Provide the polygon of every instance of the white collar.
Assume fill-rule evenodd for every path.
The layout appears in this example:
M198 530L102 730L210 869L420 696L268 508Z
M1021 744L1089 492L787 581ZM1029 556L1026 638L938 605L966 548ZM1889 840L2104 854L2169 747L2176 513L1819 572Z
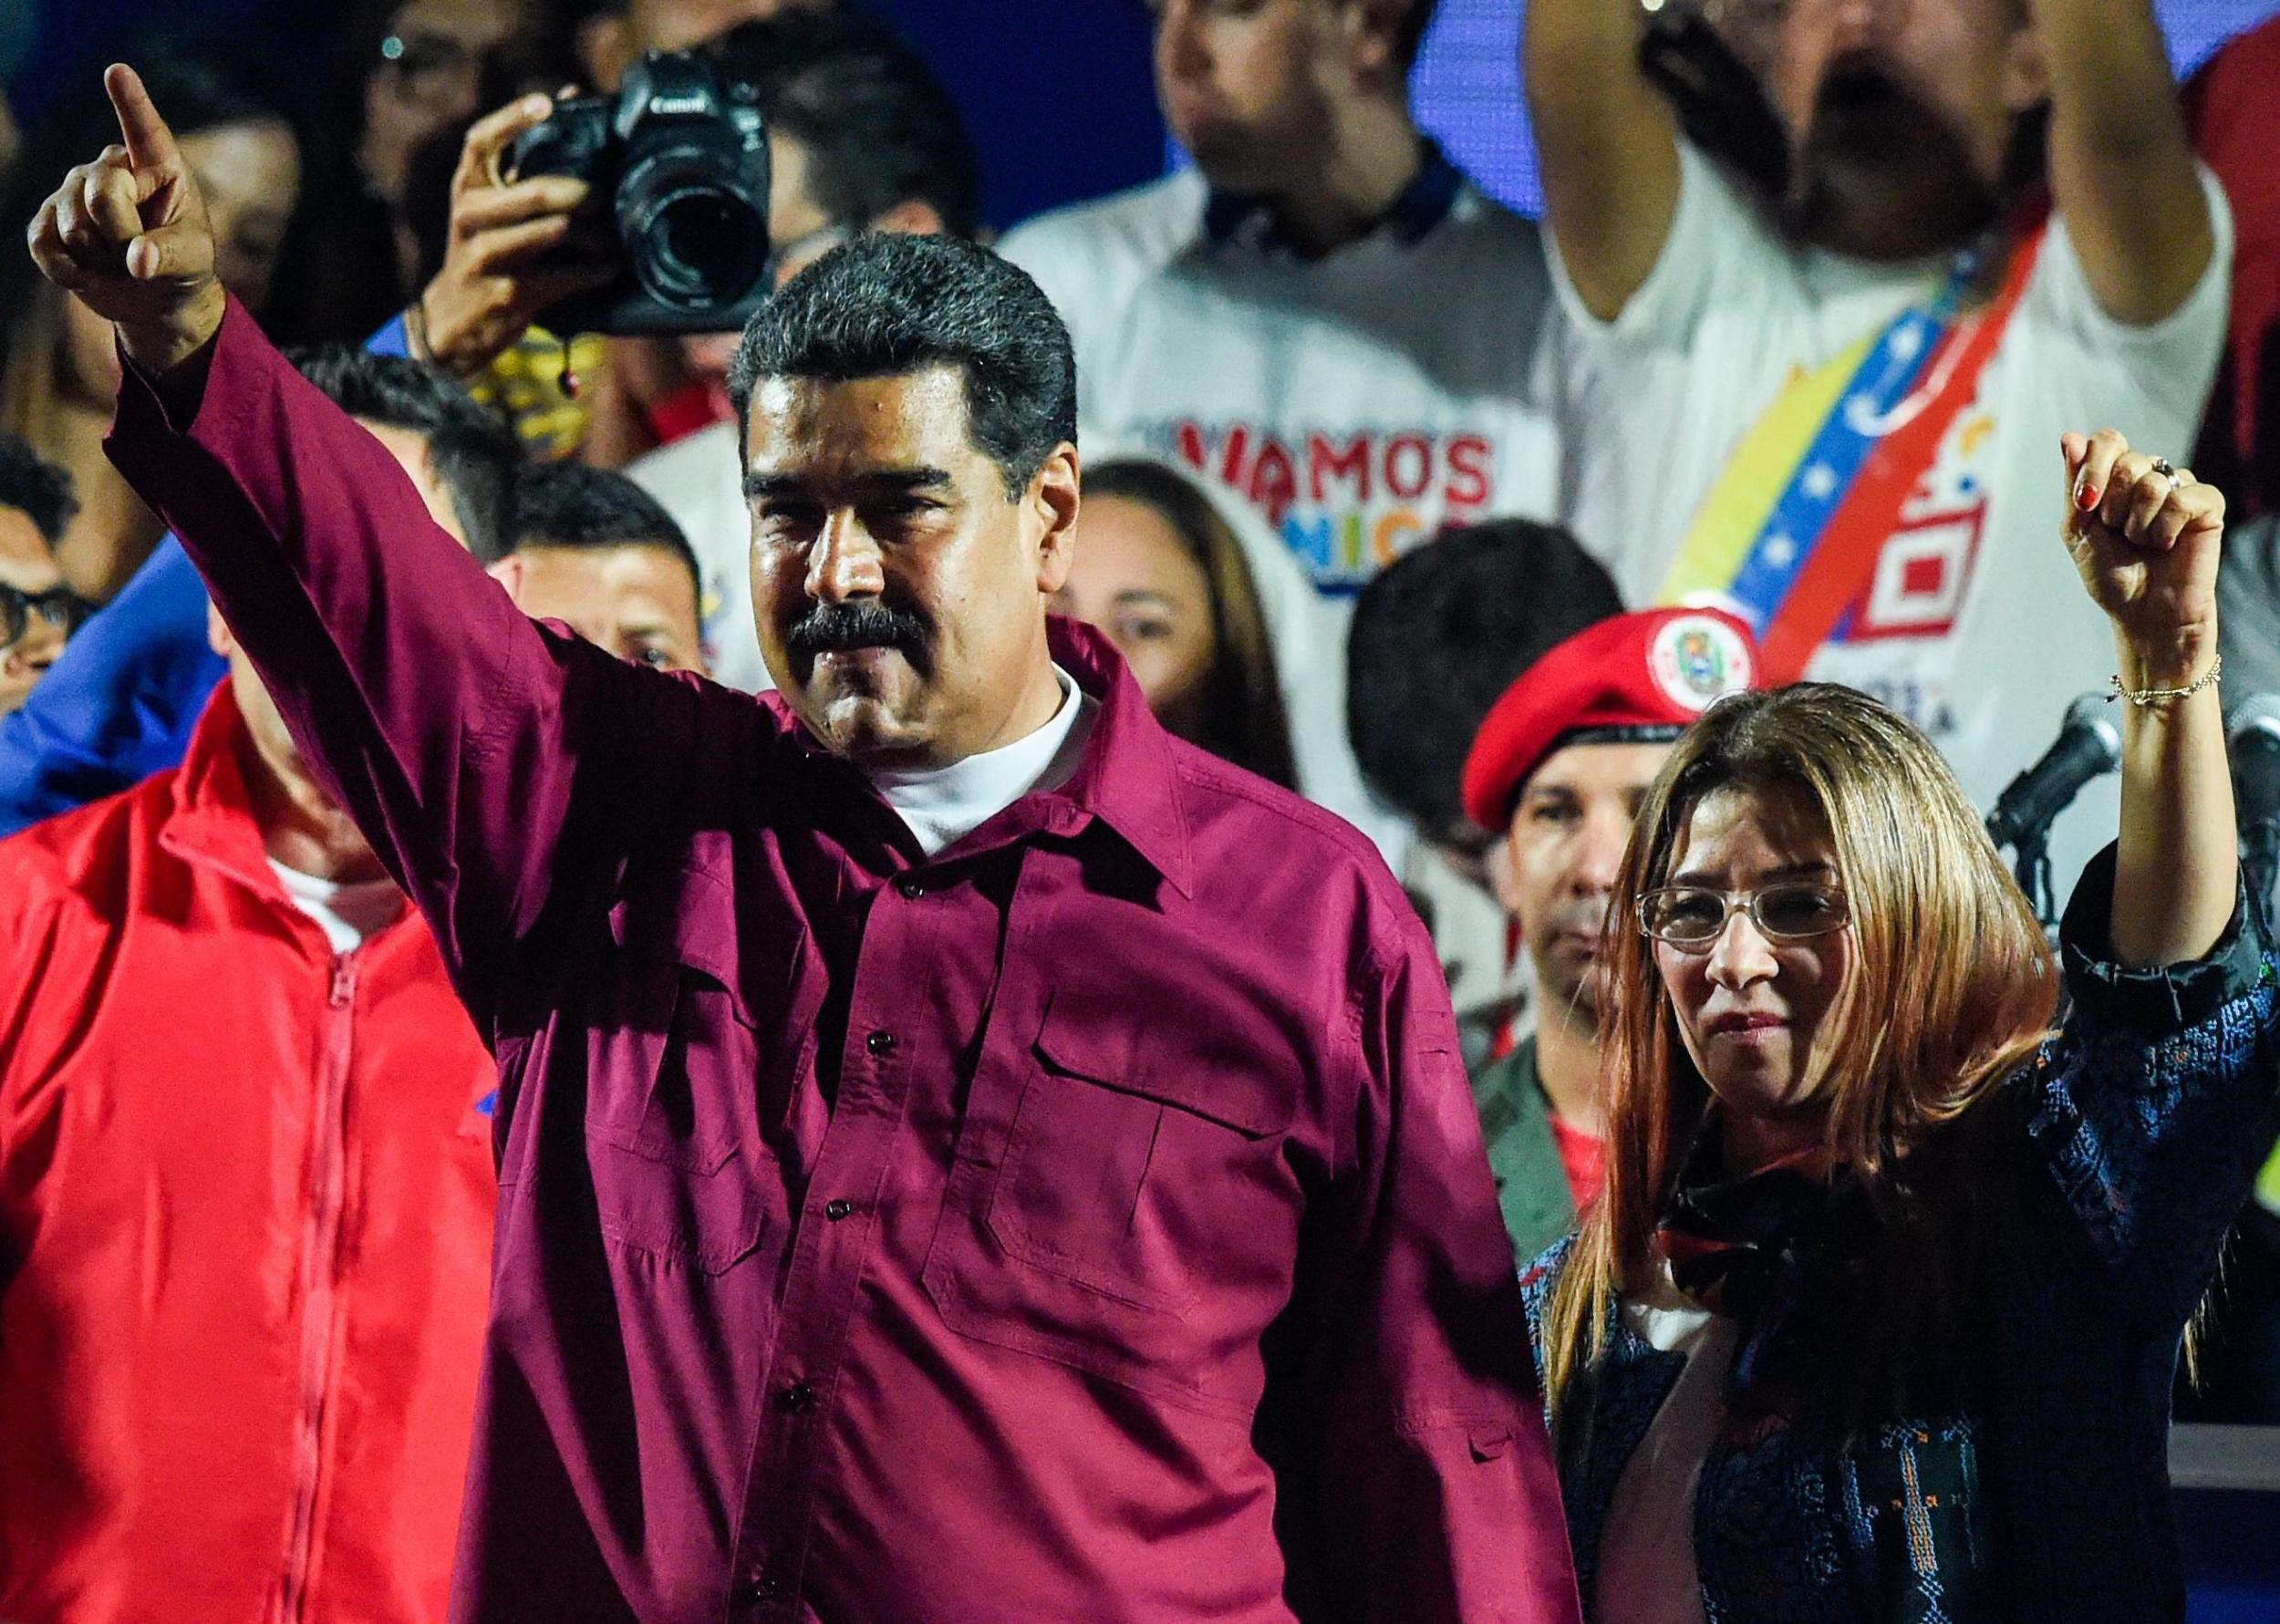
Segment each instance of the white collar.
M1075 771L1097 703L1057 663L1052 669L1063 697L1052 718L1022 739L936 769L881 769L867 774L879 794L899 814L930 857L1029 793L1060 788Z

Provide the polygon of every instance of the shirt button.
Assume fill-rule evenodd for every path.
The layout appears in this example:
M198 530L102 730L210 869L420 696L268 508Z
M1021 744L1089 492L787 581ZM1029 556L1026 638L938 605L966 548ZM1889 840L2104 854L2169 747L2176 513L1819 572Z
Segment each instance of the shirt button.
M852 1215L855 1204L845 1198L834 1198L827 1203L824 1210L826 1219L834 1223L843 1220Z
M896 1044L896 1040L892 1033L882 1029L870 1032L865 1039L865 1047L872 1055L883 1057L891 1052Z
M789 1587L786 1581L773 1573L762 1572L754 1575L747 1580L743 1588L744 1599L755 1603L766 1603L781 1599L789 1592Z
M927 887L923 881L911 877L905 877L896 883L896 891L907 900L917 900L926 895Z
M779 1397L779 1403L783 1409L796 1412L809 1409L814 1403L815 1394L812 1384L803 1381L793 1382L784 1389Z

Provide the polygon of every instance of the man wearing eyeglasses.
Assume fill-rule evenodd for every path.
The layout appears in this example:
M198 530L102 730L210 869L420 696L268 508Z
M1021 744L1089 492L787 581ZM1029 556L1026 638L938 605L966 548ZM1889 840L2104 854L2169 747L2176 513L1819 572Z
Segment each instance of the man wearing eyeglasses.
M19 709L93 605L72 592L66 584L52 549L78 507L67 471L44 460L19 437L0 434L0 715Z
M1498 893L1515 923L1535 978L1535 1031L1474 1073L1474 1091L1508 1230L1523 1263L1566 1232L1601 1184L1603 1153L1598 1035L1607 931L1630 926L1608 917L1609 902L1640 805L1678 735L1718 698L1755 685L1757 651L1744 624L1715 610L1678 609L1612 615L1555 646L1513 681L1482 723L1464 768L1462 791L1468 816L1503 839L1502 862L1489 864Z

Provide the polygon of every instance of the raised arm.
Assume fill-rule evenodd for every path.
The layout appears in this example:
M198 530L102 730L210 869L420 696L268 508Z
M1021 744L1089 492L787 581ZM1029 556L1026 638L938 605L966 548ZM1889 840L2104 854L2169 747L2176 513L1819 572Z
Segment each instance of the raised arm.
M2029 10L2045 55L2049 82L2048 171L2053 196L2094 296L2108 315L2127 325L2148 326L2175 313L2200 281L2214 252L2215 233L2180 109L2163 41L2150 0L2029 0Z
M1640 73L1636 60L1644 14L1635 0L1534 0L1525 8L1523 76L1538 153L1546 216L1570 281L1592 315L1612 321L1645 281L1662 251L1674 218L1680 183L1677 126L1667 103Z
M2111 947L2122 965L2152 968L2201 959L2216 945L2233 912L2238 895L2237 839L2220 690L2213 677L2218 648L2215 588L2224 512L2222 493L2129 446L2119 433L2061 438L2070 501L2068 543L2090 595L2110 618L2116 634L2123 744L2121 812L2111 912Z
M135 75L115 67L108 79L127 142L74 171L34 222L30 244L45 273L116 325L129 364L109 452L133 484L172 525L317 771L430 919L461 989L483 1022L495 975L550 907L607 874L627 817L611 781L676 787L675 749L694 721L694 692L537 627L435 523L395 459L286 364L213 281L212 240L194 183Z

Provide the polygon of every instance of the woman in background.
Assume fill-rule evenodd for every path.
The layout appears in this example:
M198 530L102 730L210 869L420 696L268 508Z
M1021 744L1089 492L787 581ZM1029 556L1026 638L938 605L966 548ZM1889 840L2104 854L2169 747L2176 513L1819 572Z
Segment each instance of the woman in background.
M537 28L540 0L353 0L337 34L337 47L318 102L326 116L316 127L308 160L310 201L286 247L286 270L267 326L282 342L358 344L403 308L422 284L420 225L428 216L440 217L461 130L486 108L484 77L493 52ZM423 151L440 147L440 164L421 165Z
M21 436L41 458L67 471L79 500L79 510L54 551L71 590L98 603L107 601L146 559L163 529L109 464L100 447L112 416L119 373L111 329L39 275L26 253L0 254L0 431ZM146 77L153 95L162 98L212 220L222 280L251 310L260 313L275 284L282 248L301 192L300 147L290 119L248 68L218 58L192 57L161 62ZM99 91L57 109L28 145L6 212L16 241L58 173L117 137L116 119Z
M2241 896L2218 678L2214 588L2223 503L2217 492L2106 434L2066 437L2071 548L2086 587L2114 626L2124 742L2119 840L2078 883L2061 936L2070 1013L2052 1036L2061 967L1951 773L1918 729L1854 690L1814 683L1723 700L1682 738L1643 805L1612 901L1610 1037L1608 1184L1578 1235L1525 1277L1586 1608L1610 1624L1675 1624L1742 1618L2036 1621L2181 1619L2183 1595L2165 1470L2171 1377L2185 1329L2251 1182L2254 1127L2280 1077L2275 962Z
M1090 467L1084 474L1084 504L1074 565L1053 605L1056 612L1093 624L1111 639L1130 667L1154 714L1174 734L1288 789L1299 788L1290 730L1268 626L1240 542L1207 496L1189 479L1163 463L1127 459Z

